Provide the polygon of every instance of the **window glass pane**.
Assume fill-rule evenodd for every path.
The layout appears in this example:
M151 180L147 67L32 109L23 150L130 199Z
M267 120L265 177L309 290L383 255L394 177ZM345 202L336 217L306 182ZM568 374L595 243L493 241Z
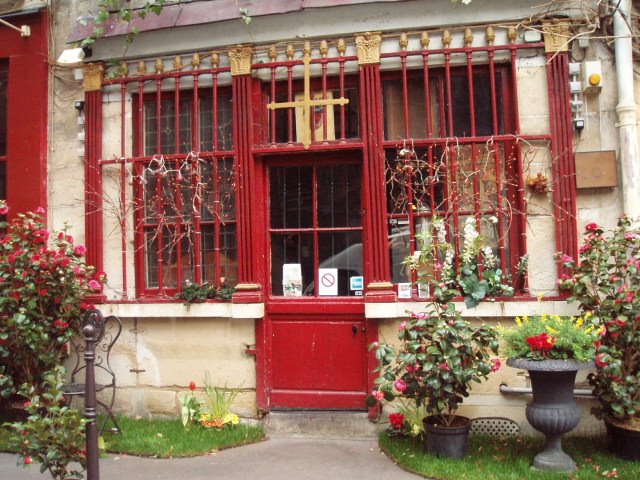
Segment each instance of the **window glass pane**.
M219 236L220 248L219 266L220 272L220 276L225 278L226 283L229 285L236 285L238 281L237 278L238 271L237 258L237 247L236 224L234 223L220 225L220 232Z
M157 106L157 101L145 101L144 110L145 136L144 134L145 144L144 153L147 157L159 153L168 154L176 152L176 140L178 140L180 145L179 152L184 153L191 151L191 128L192 100L188 98L180 98L180 104L179 139L176 138L175 125L175 99L166 99L161 101L160 123L160 136L161 146L159 152L157 146L158 135Z
M318 244L319 268L338 268L338 296L346 296L355 295L354 291L350 291L350 276L363 276L362 245L362 236L360 231L350 231L346 232L330 232L318 234Z
M270 222L271 228L304 228L313 226L312 167L278 167L271 169L270 188Z
M405 258L411 254L409 220L407 216L399 218L393 218L389 220L388 238L389 252L391 266L392 282L396 283L411 282L411 276L407 266L404 263Z
M232 98L230 94L218 92L217 97L217 150L230 150L233 148L232 135ZM213 151L213 135L214 131L213 100L213 96L204 96L199 98L200 132L200 151L205 152Z
M490 77L488 73L475 73L473 76L475 124L477 136L488 136L493 134L493 122ZM454 127L454 135L460 137L466 137L471 135L471 110L469 96L469 84L467 75L456 75L451 78L453 119ZM496 77L496 88L498 127L498 134L504 133L501 100L501 84Z
M317 204L318 227L341 227L360 226L362 222L360 199L361 179L359 166L355 165L326 166L318 169L317 178L318 197Z
M278 296L284 295L283 282L283 264L299 264L302 278L301 292L305 295L313 295L314 266L313 255L313 239L312 234L308 233L289 234L271 233L271 276L272 294Z

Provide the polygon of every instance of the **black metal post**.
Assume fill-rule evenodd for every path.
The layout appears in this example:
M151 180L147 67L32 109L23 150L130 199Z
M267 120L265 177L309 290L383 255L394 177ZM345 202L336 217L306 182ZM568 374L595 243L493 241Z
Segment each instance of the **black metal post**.
M95 328L91 322L86 322L83 328L83 332L86 342L86 348L84 356L86 367L85 390L85 407L84 414L87 420L86 431L87 480L99 480L99 463L98 434L96 422L97 411L96 406L95 373L94 369L95 359ZM89 311L86 318L95 315L101 316L100 311Z

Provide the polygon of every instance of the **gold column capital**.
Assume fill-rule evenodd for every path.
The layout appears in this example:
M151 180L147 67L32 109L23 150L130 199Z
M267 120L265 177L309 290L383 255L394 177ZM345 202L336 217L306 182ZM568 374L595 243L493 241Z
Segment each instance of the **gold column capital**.
M231 75L234 76L247 75L251 73L251 68L253 53L253 47L250 45L237 45L236 47L230 48L228 54L230 62L231 71Z
M569 50L569 40L572 35L572 30L571 21L563 18L564 19L546 19L542 20L542 25L544 36L545 48L545 52L560 52Z
M380 64L380 53L382 37L381 36L381 32L366 32L356 36L355 39L357 50L358 61L360 65L373 64Z
M104 63L88 63L83 65L83 90L86 92L99 91L103 87L101 86L103 78L104 72Z

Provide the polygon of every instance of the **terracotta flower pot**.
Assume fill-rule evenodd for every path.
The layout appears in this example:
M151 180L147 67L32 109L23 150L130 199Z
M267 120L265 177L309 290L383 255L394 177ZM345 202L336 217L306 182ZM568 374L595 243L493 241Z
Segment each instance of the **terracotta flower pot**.
M430 416L423 419L423 423L425 430L425 449L427 453L439 456L456 459L460 459L466 456L468 448L468 440L470 428L470 419L462 416L455 416L451 426L442 425L436 416Z

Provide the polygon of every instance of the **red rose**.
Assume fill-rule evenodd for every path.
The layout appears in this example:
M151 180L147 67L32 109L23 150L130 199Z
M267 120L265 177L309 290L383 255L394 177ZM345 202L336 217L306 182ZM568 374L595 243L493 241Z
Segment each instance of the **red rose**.
M402 429L404 425L405 417L402 413L391 413L389 417L390 426L394 429Z
M189 384L189 388L192 392L195 391L196 387L196 383L193 381L192 380Z
M599 354L597 354L595 360L597 366L601 368L605 367L608 364L602 360L602 357L606 354L601 353Z
M24 464L27 465L32 464L33 461L31 457L30 456L26 456L24 459Z
M406 384L402 379L399 379L394 382L394 387L398 392L402 393L407 389L407 385Z
M597 224L595 223L590 223L585 226L586 231L592 232L598 229L599 228Z
M84 256L86 253L86 247L85 247L82 245L77 245L74 249L74 255L78 256L79 257Z

